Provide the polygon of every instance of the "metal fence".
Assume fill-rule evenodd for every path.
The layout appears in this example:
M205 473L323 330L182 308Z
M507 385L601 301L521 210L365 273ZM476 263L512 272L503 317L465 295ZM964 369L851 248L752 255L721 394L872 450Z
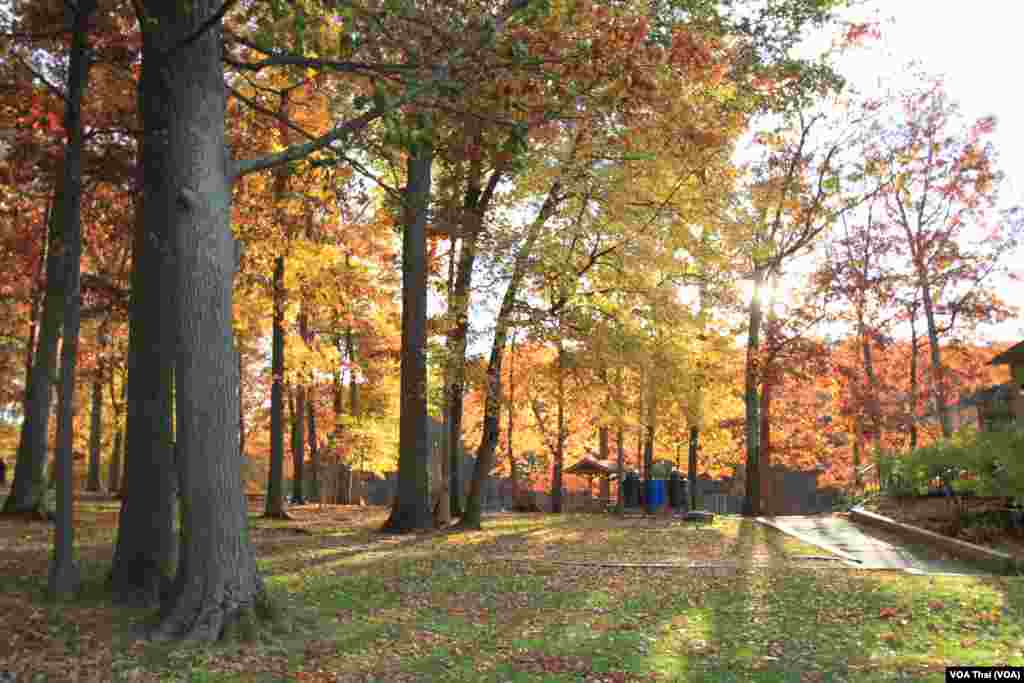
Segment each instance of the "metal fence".
M720 515L725 514L740 514L742 510L742 504L743 498L735 495L721 494L707 494L703 496L703 509Z

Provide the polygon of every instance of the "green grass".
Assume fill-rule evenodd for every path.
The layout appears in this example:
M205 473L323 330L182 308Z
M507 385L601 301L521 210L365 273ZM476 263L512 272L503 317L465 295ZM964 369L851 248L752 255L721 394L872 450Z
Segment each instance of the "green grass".
M396 537L374 533L383 513L372 509L356 517L297 520L310 534L281 533L290 524L257 522L253 531L269 592L284 608L285 619L248 642L235 641L209 646L169 646L127 641L127 624L142 615L118 611L98 597L63 608L40 608L38 579L3 579L4 592L44 611L35 628L46 635L35 645L70 659L94 652L99 624L106 623L112 681L466 681L829 681L944 680L945 665L1024 665L1024 578L979 576L925 576L857 570L831 563L795 560L822 552L748 520L726 517L700 529L666 521L589 516L508 515L487 519L485 532ZM702 562L694 569L654 569L601 566L599 562ZM94 578L104 565L88 565Z

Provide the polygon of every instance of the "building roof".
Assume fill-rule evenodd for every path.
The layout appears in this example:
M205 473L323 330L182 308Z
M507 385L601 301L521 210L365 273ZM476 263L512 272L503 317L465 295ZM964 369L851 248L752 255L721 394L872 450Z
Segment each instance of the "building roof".
M1016 363L1024 363L1024 341L1021 341L1009 349L995 356L990 362L991 365L998 365Z
M601 460L588 456L584 456L575 464L565 469L565 473L574 475L585 476L605 476L618 474L617 464L609 460Z
M1012 385L1005 383L1006 384L994 385L974 393L961 399L957 405L961 407L968 407L980 405L994 401L1008 401L1012 396Z
M953 410L962 410L968 408L984 406L996 402L1008 402L1012 396L1012 385L1008 383L993 385L961 397L959 400L948 403L947 408ZM938 412L934 407L930 407L921 415L914 420L918 422L927 422L937 419Z

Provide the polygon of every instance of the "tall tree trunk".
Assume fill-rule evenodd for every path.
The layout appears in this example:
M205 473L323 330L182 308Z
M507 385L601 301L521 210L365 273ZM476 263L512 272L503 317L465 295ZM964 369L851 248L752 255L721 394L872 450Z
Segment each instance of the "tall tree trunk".
M122 382L120 401L118 400L114 378L114 373L110 371L108 385L113 414L112 427L115 433L110 458L108 478L110 492L117 494L121 491L123 462L122 457L122 451L124 443L124 437L123 408L126 401L126 395L127 381Z
M620 514L624 512L625 506L623 484L625 477L625 436L622 421L622 412L624 407L623 394L623 370L621 361L616 368L616 387L614 397L617 408L616 446L617 454L618 481L619 485L616 507L616 512Z
M494 455L500 434L501 372L503 356L512 322L511 315L536 244L548 220L555 211L561 200L561 181L556 181L552 186L539 213L529 228L523 245L516 254L511 279L503 297L496 321L495 333L487 370L487 390L485 398L483 427L480 444L477 450L474 473L461 524L466 529L479 529L481 524L483 484L494 465Z
M62 231L64 208L59 198L65 194L63 175L58 178L55 203L48 227L47 277L35 354L27 386L13 481L2 511L6 513L27 513L46 514L43 508L44 494L47 485L46 472L52 380L56 372L58 345L63 320L65 255Z
M343 430L344 398L344 386L342 380L342 374L340 368L335 370L333 374L332 393L332 407L334 419L334 425L332 436L336 449L340 447L341 438Z
M140 143L140 182L153 188L144 192L137 204L134 228L127 374L124 387L126 415L122 444L124 472L118 530L109 582L116 602L125 604L155 606L172 579L178 550L175 529L175 504L178 487L177 465L174 461L172 415L174 363L175 305L174 276L169 257L173 248L165 214L172 198L164 195L163 183L169 173L161 131L171 124L170 117L159 97L161 76L153 63L143 67L138 94L140 112L148 125Z
M770 479L771 435L771 407L774 390L773 379L771 369L765 371L760 399L759 458L759 468L758 477L760 486L763 511L770 515L774 512L771 500L774 491Z
M507 451L513 500L513 505L519 499L520 477L518 464L514 455L513 444L514 410L515 387L514 376L515 346L515 334L513 334L510 343L509 370L509 388L507 422Z
M272 353L271 416L270 434L271 449L264 516L272 518L288 518L284 508L284 405L283 395L284 355L284 321L285 303L284 272L285 264L284 257L279 255L275 260L272 284L273 292Z
M93 378L92 386L88 468L86 490L92 492L98 492L101 488L101 477L100 473L101 463L102 431L103 396L103 384L98 372L97 377Z
M292 450L293 472L293 488L291 500L292 504L299 505L304 504L303 484L304 474L305 446L305 388L301 383L295 388L291 414L292 422Z
M52 491L56 490L57 481L56 442L48 438L49 452L47 482L47 488ZM55 376L58 380L55 384L55 397L51 407L51 411L57 411L62 402L62 397L61 393L63 389L59 380L60 374L60 368L59 365ZM72 409L77 413L74 404L72 404ZM54 428L54 439L56 435L56 428ZM61 343L60 349L63 348ZM58 354L61 354L59 349Z
M270 435L271 449L267 488L264 504L264 517L283 519L289 518L284 508L285 497L284 484L284 407L285 340L284 321L287 294L284 282L286 263L285 254L279 254L275 259L272 281L272 370ZM275 203L278 208L275 213L275 220L282 230L287 219L283 209L283 201L288 189L288 170L284 166L273 170ZM289 113L289 90L284 90L280 96L279 113L282 118L278 128L283 144L288 144L290 131L284 122Z
M453 307L455 322L447 340L449 417L448 428L450 508L452 516L461 516L463 512L463 484L461 480L463 399L465 388L465 360L469 321L468 310L473 271L477 252L477 232L472 232L461 239L458 271L449 305Z
M307 419L307 405L312 399L309 395L311 391L303 381L306 374L304 369L295 393L295 412L293 452L293 465L294 473L292 502L296 504L305 504L305 466L307 437L305 426ZM306 308L305 293L300 293L300 309L298 319L299 335L308 350L312 345L312 339L309 327L308 312ZM306 237L311 240L314 236L311 222L313 213L307 209L307 218ZM314 445L310 439L310 451Z
M308 421L308 438L310 454L310 478L311 482L310 495L318 502L323 502L320 492L320 455L316 432L315 407L312 394L313 392L312 387L310 387L306 405Z
M122 459L121 453L123 438L123 430L118 426L118 422L115 420L115 432L109 464L108 475L109 491L114 494L118 494L120 490L121 479Z
M37 337L39 329L41 309L47 284L44 279L49 258L48 254L50 249L49 240L49 227L53 218L54 205L56 198L56 192L49 198L44 216L42 227L46 232L42 241L42 247L36 275L33 282L33 286L30 313L30 325L29 334L26 345L24 390L22 398L23 405L27 407L29 388L31 384L33 361L35 356Z
M918 338L916 322L917 305L910 305L909 318L911 332L910 351L910 398L909 413L910 435L910 451L916 450L918 443L918 417L917 413L919 384L918 375L918 361L917 356Z
M645 397L645 375L642 365L639 372L639 379L637 399L637 436L636 459L637 465L642 479L646 482L649 478L649 472L645 466L645 460L643 450L645 414L644 415Z
M647 390L649 391L646 408L647 410L646 422L644 432L644 446L643 450L644 462L644 469L648 480L653 478L654 443L655 441L657 421L657 387L652 372L649 377L648 386Z
M343 412L344 408L343 399L344 395L341 371L340 368L334 371L332 390L332 402L334 425L329 441L331 445L330 464L332 471L337 471L336 486L329 494L335 504L350 504L347 495L343 495L344 471L345 466L342 462L340 455L343 430ZM338 341L340 346L340 337Z
M442 421L440 438L436 448L432 448L431 452L432 462L431 476L432 496L431 500L434 512L434 524L440 528L448 526L452 523L450 485L450 465L447 428L448 424L447 404L443 408L444 413ZM436 473L437 481L433 480Z
M561 333L558 340L557 361L557 427L556 446L554 455L552 485L552 513L562 513L564 508L563 493L563 477L565 433L565 351Z
M753 291L749 308L749 326L745 372L745 389L744 393L745 409L746 456L745 471L745 494L742 509L743 514L749 516L757 516L761 514L760 466L759 409L759 387L762 374L760 347L760 331L763 315L761 300L761 293L766 279L763 270L757 269L754 276Z
M361 418L361 406L359 385L356 380L354 372L350 372L349 395L349 414L355 421ZM350 367L354 368L358 367L353 335L350 327L346 332L346 342Z
M243 373L244 369L243 365L241 349L239 349L238 358L239 388L239 413L238 417L239 423L239 456L241 461L244 462L246 458L246 442L247 430L245 418L245 413L243 397L244 376Z
M57 432L57 474L58 486L53 553L49 571L47 593L52 600L70 597L77 590L80 580L78 568L74 558L73 495L73 459L75 374L80 326L80 297L82 162L83 134L81 116L82 96L87 84L90 65L88 34L90 18L96 7L96 0L78 0L77 9L68 8L73 28L65 103L64 127L69 136L65 147L63 211L65 258L64 338L60 379L63 399L59 409Z
M625 437L623 428L619 425L616 435L617 449L617 464L619 475L619 491L617 498L616 511L621 514L624 510L625 506L622 483L625 476Z
M697 481L697 464L699 445L699 428L693 424L690 428L688 459L688 473L689 507L690 510L695 510L697 505L697 495L696 491Z
M442 460L441 467L441 475L443 479L442 494L446 499L438 502L437 522L438 526L450 525L453 518L452 501L455 496L452 490L453 463L450 434L451 436L452 383L451 379L454 360L449 353L445 358L444 365L443 388L444 403L442 409L442 450L439 456ZM449 235L449 252L446 297L449 317L452 312L458 254L456 249L457 239L456 235ZM449 330L453 327L454 321L448 320Z
M427 277L426 228L431 194L431 169L433 161L433 148L428 141L412 146L407 165L407 184L405 192L402 269L403 275L400 442L396 499L385 529L398 534L433 528L433 516L430 506L429 473L431 451L428 431L426 355Z
M878 378L874 366L873 352L870 339L862 310L858 314L858 324L864 370L867 383L867 389L866 396L868 412L871 419L873 440L876 453L881 451L881 442L882 420Z
M938 335L938 330L931 290L927 282L926 276L922 275L920 279L923 306L929 343L931 369L933 380L933 392L936 410L940 420L943 436L948 439L952 436L953 430L947 395L946 376L946 371L941 359L941 350Z
M861 473L863 442L863 423L862 416L858 414L853 417L852 464L855 488L859 491L861 484Z
M463 485L461 479L463 402L465 387L465 366L471 286L479 236L484 232L484 219L504 170L501 164L492 171L485 188L483 184L483 161L479 158L470 161L462 211L461 240L458 269L453 286L449 288L448 304L453 326L447 338L447 362L446 391L448 407L448 459L450 506L452 516L463 516ZM466 139L476 146L483 144L479 121L471 117L466 129Z
M90 436L89 458L87 482L87 491L98 492L101 488L101 477L100 473L101 463L103 396L103 388L106 371L104 353L109 341L106 320L101 324L98 336L98 353L97 366L92 385Z
M237 248L230 229L232 165L224 133L226 103L220 26L214 15L223 8L221 0L194 0L187 4L150 0L139 0L143 33L143 69L153 80L150 105L142 109L142 123L147 139L160 135L164 142L153 150L153 164L147 159L143 192L147 215L162 216L160 229L171 238L175 304L172 317L175 343L176 435L182 511L182 546L174 585L162 602L159 624L150 632L153 638L219 639L225 628L265 596L248 533L247 508L237 464L238 373L232 326L232 286L237 264Z

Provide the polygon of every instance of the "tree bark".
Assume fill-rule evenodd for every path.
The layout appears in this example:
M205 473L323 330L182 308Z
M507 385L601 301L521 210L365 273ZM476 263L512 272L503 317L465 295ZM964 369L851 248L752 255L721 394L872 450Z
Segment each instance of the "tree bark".
M470 232L461 241L458 271L449 305L453 307L455 320L454 326L447 340L449 371L448 383L449 413L448 430L450 507L452 516L461 516L463 512L463 484L461 479L463 399L465 388L465 360L469 323L468 310L473 271L477 252L477 232Z
M121 453L123 440L123 431L115 425L115 432L109 465L108 478L110 492L114 494L118 494L120 490L121 479L122 459Z
M688 477L689 499L689 510L695 510L697 505L697 495L696 491L697 481L697 473L696 475L699 444L699 428L696 426L690 426L690 435L688 457Z
M882 418L878 387L878 379L874 366L873 352L862 310L858 317L859 336L860 336L862 356L867 387L865 398L867 402L868 413L872 421L873 440L876 453L881 451Z
M651 371L648 383L647 417L644 432L644 446L643 450L644 462L644 469L648 480L653 479L654 442L656 434L657 420L657 388Z
M353 369L350 373L349 392L349 414L353 419L358 420L361 416L361 406L359 386ZM354 369L358 367L353 336L351 329L348 329L346 333L346 342L350 367Z
M272 353L271 416L271 450L264 516L272 518L288 518L284 508L284 422L283 391L284 359L284 316L285 306L284 273L285 264L284 257L279 255L275 260L272 284L273 292Z
M272 316L272 375L271 398L271 448L264 516L271 518L285 519L289 517L284 509L284 375L285 371L284 344L284 320L287 295L284 282L286 264L284 254L279 254L275 260L272 282L273 311ZM282 166L274 169L274 198L280 208L288 188L288 169ZM289 93L286 89L281 95L279 114L287 118L289 111ZM288 143L290 130L281 120L279 131L283 145ZM286 219L283 209L277 208L276 222L283 228Z
M87 84L90 67L88 36L89 21L96 7L96 0L79 0L76 10L71 10L73 31L68 67L68 80L65 101L64 127L68 134L64 162L64 193L62 197L65 256L64 329L61 369L62 400L58 415L56 468L57 476L57 496L54 543L48 578L47 593L51 599L69 598L76 592L80 582L79 570L74 558L73 493L73 456L75 375L80 326L80 297L82 165L83 134L81 116L82 96Z
M188 4L140 0L143 31L143 70L149 69L154 79L151 107L143 108L142 124L147 136L163 137L156 164L146 163L143 191L147 212L162 209L163 227L171 238L176 301L173 319L175 334L176 437L182 509L182 544L175 583L161 604L160 622L149 634L154 638L218 640L226 627L266 596L248 533L247 508L238 471L238 377L232 325L232 289L238 251L230 230L232 165L223 131L226 106L219 21L212 19L222 6L221 0L194 0ZM158 108L168 115L154 117Z
M431 192L431 169L433 161L433 150L429 142L416 143L410 151L407 166L407 184L405 192L402 269L403 273L400 444L396 497L390 518L385 526L386 531L404 533L433 528L433 516L430 506L429 473L431 451L427 423L426 327L427 305L427 270L426 229Z
M239 456L241 461L244 462L246 458L246 442L247 430L245 418L245 413L243 397L244 377L243 370L244 372L241 349L239 347L238 360L239 386L239 413L238 417L239 423Z
M772 514L773 508L770 503L773 490L770 481L766 481L766 475L770 474L771 434L771 407L773 396L773 380L770 369L764 373L760 402L759 457L758 477L763 509L767 514Z
M319 502L323 502L320 492L320 454L317 440L316 431L315 408L312 396L312 388L310 388L307 398L308 436L310 455L310 477L311 483L310 492L310 496Z
M343 494L344 474L343 470L345 466L340 457L343 428L344 392L340 367L334 371L332 390L332 404L334 420L334 425L329 441L331 445L330 464L332 471L337 471L337 475L334 479L336 483L335 487L327 496L336 504L349 504L347 495ZM338 341L341 347L339 336Z
M103 389L105 370L105 361L103 357L108 341L106 322L101 325L98 337L97 366L92 385L89 460L86 490L97 493L101 488L101 478L100 473L101 463L103 396Z
M140 145L139 177L144 188L135 213L126 388L126 424L122 443L124 476L117 536L109 581L116 603L154 607L172 580L179 542L174 527L178 477L173 452L172 400L174 375L174 332L176 299L172 267L169 261L172 248L166 211L173 198L167 195L166 179L171 172L164 150L165 142L160 132L172 124L159 94L162 76L154 63L143 64L138 95L140 113L146 125Z
M940 420L943 435L946 439L952 437L953 430L947 395L946 376L945 368L941 359L941 350L938 335L938 330L931 290L927 282L926 276L922 274L920 278L921 282L922 303L924 311L929 344L931 369L933 378L933 392L936 410Z
M21 427L13 480L2 513L26 513L46 515L43 505L47 481L45 472L48 453L48 439L52 382L56 370L58 346L63 318L64 292L65 249L62 232L64 208L59 200L65 193L63 174L57 181L56 198L48 227L47 276L37 343L24 402L24 417Z
M500 434L501 372L503 357L512 323L511 314L534 249L543 229L560 202L561 182L557 180L551 187L538 215L531 224L523 245L516 255L511 278L502 300L496 322L495 333L487 370L487 390L485 398L483 426L480 445L477 450L474 473L460 525L468 529L479 529L481 525L483 484L494 465L494 455Z
M746 444L745 493L742 509L743 514L747 516L757 516L761 514L760 466L759 409L759 386L762 372L760 354L760 331L763 315L761 303L761 291L765 282L765 273L759 269L755 271L751 301L749 307L749 326L745 372L745 388L744 397L746 414L745 419Z
M515 389L514 374L515 348L515 336L513 333L510 343L509 370L509 389L507 419L507 453L512 491L513 505L518 501L520 494L520 476L518 464L514 455L513 444L514 410Z
M638 469L640 470L641 477L645 483L649 480L650 475L649 470L646 466L646 461L643 448L645 428L644 430L645 418L644 410L645 404L645 373L642 365L639 370L639 376L637 400L637 418L638 422L637 433L637 443L636 456Z
M439 527L444 527L450 525L452 521L450 484L451 480L450 465L450 450L448 446L449 434L449 425L448 406L446 402L443 408L442 423L442 429L440 441L440 448L432 455L440 460L440 474L441 480L438 487L438 493L439 497L436 503L435 514L435 524Z
M101 488L101 477L100 473L101 463L102 431L103 396L103 386L101 378L95 377L92 383L92 388L90 420L89 454L86 490L92 492L98 492Z
M22 398L22 403L27 409L29 388L31 385L33 361L35 354L40 321L40 316L46 285L44 278L49 260L48 254L50 250L49 237L44 236L36 275L34 281L30 312L30 325L29 334L26 345L24 392ZM53 219L54 205L56 198L56 192L49 199L42 226L49 236L49 227Z
M911 332L910 351L910 403L909 408L910 442L909 447L911 451L916 450L918 443L918 427L917 423L918 417L917 413L919 384L918 375L918 361L917 356L918 336L916 322L917 306L912 305L908 314Z
M625 501L623 497L623 489L622 485L625 475L625 437L623 428L620 425L617 430L616 438L617 446L617 464L619 475L619 491L617 497L616 511L621 514L624 510L625 506Z
M108 385L113 413L113 429L115 433L110 458L108 478L110 492L117 494L121 491L123 462L122 457L122 451L124 443L124 425L122 421L123 409L126 399L127 382L122 382L120 401L118 399L114 379L114 372L108 373L109 381Z
M301 505L305 502L303 489L305 450L305 387L300 383L296 388L294 394L294 402L292 406L292 451L293 473L293 489L291 499L291 503L295 505Z
M564 508L563 493L563 479L565 432L565 351L561 333L558 340L557 361L557 427L556 446L554 455L552 483L552 513L562 513Z

